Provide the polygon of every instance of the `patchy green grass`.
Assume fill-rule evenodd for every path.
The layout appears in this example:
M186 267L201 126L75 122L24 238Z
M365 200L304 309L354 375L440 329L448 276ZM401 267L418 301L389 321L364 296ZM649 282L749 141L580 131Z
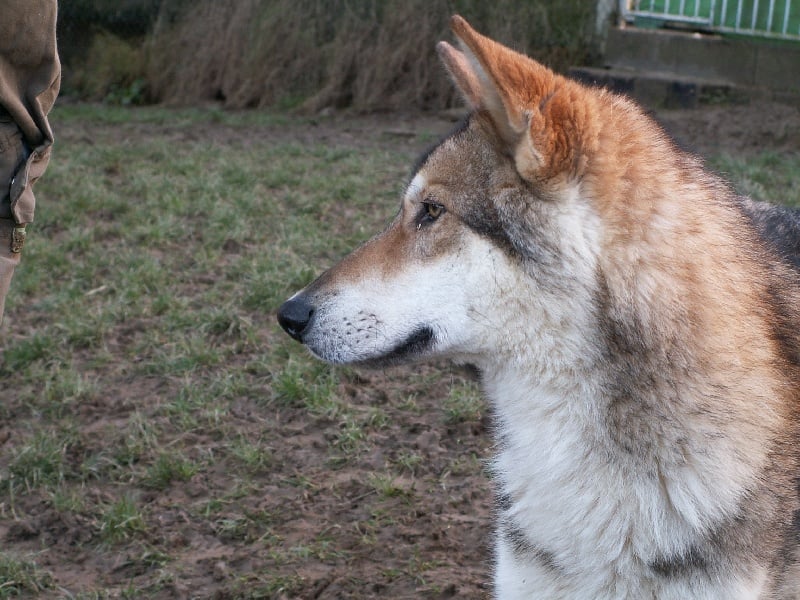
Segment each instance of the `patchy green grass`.
M275 310L282 300L355 245L374 234L393 216L412 158L439 134L423 127L416 136L386 134L378 120L315 121L272 114L77 105L58 109L53 116L58 140L48 174L37 184L38 212L7 305L6 322L0 332L0 373L4 391L0 409L0 558L0 597L167 598L176 596L250 598L307 597L326 591L350 597L434 597L447 588L466 598L485 596L489 490L483 470L490 443L485 427L487 410L475 384L455 371L425 366L374 373L331 367L314 360L276 327ZM762 198L800 205L800 156L765 154L750 158L718 157L713 163L742 189Z
M741 157L726 155L715 157L711 160L712 166L733 182L739 192L764 201L796 207L800 207L800 154L781 154L766 150L755 156Z
M33 597L54 592L54 582L52 576L46 571L38 567L34 557L21 558L3 550L0 554L0 599L19 597Z
M471 386L456 387L452 388L443 403L446 418L449 423L456 423L472 421L480 421L484 409L484 403L477 385L469 385Z
M282 300L355 245L382 227L394 214L411 159L437 134L423 128L416 139L347 133L347 127L264 113L232 113L217 110L75 106L60 108L52 115L59 139L47 175L37 184L38 210L8 302L1 342L0 375L10 393L0 405L0 523L9 524L3 594L17 594L57 584L73 597L172 597L176 594L264 598L287 593L303 595L320 584L303 572L303 564L351 570L360 505L345 498L394 499L390 491L378 495L368 482L374 472L389 479L413 471L435 491L441 468L414 458L405 418L432 411L447 387L465 385L460 377L427 369L424 378L391 372L372 379L316 362L278 329L273 312ZM25 552L42 547L55 572L76 572L76 578L62 582L27 559ZM408 396L427 398L416 413L405 412ZM469 451L486 442L476 437ZM413 587L412 577L398 582Z
M101 518L99 527L100 539L105 542L112 544L128 540L132 537L145 532L146 528L145 520L141 510L135 500L128 496L123 497L102 508Z

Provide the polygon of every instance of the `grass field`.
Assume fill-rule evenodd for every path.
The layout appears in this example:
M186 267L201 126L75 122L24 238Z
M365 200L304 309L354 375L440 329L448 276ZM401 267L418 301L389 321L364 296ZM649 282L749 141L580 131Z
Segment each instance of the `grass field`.
M377 230L393 215L412 156L436 134L348 133L334 126L256 113L239 115L210 111L129 110L76 106L57 110L58 146L46 177L38 184L39 210L8 304L2 342L3 401L0 405L0 539L0 598L23 592L82 597L172 597L185 591L193 597L272 597L306 593L332 573L347 572L346 593L357 595L378 586L425 590L427 571L444 568L412 542L385 561L382 540L403 527L431 487L441 491L449 477L482 476L483 437L472 434L483 418L475 385L431 368L362 375L314 362L275 325L274 309L289 293L310 280L316 271ZM468 434L469 445L455 438L420 451L419 435L447 428ZM373 553L376 572L356 567Z
M0 597L109 598L480 597L486 594L490 491L483 467L490 448L487 413L474 382L451 368L421 367L374 372L328 367L312 360L276 326L273 313L282 300L358 242L371 236L394 214L412 159L449 126L439 121L370 118L314 121L264 113L226 113L214 110L127 109L77 105L57 109L53 116L58 139L53 161L37 188L38 212L7 304L7 320L0 332ZM711 161L743 190L765 199L800 204L800 153L764 153L718 156Z

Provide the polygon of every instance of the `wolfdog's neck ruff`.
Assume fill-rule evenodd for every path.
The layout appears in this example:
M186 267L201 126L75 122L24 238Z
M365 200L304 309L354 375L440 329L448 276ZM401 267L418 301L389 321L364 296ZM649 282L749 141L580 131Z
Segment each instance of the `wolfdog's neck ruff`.
M498 452L493 464L497 503L494 586L497 598L768 599L800 597L798 514L798 408L800 401L800 219L796 213L737 197L723 181L705 171L700 160L678 150L653 121L628 99L573 82L475 32L461 17L451 21L460 49L442 41L437 50L471 111L466 122L419 161L394 222L286 302L277 314L282 327L322 360L376 366L442 357L477 365L495 414Z

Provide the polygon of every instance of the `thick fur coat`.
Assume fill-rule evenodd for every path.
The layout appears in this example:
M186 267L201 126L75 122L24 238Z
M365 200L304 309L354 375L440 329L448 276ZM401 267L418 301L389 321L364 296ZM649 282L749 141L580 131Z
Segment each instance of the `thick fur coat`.
M796 213L739 197L696 158L678 150L657 125L631 101L606 91L582 86L476 33L462 18L451 21L461 49L440 42L439 55L472 110L466 122L420 160L393 224L282 305L278 317L284 328L324 361L378 366L442 356L477 366L495 415L498 452L493 467L497 499L495 593L498 598L800 599L798 466L800 389L800 219Z

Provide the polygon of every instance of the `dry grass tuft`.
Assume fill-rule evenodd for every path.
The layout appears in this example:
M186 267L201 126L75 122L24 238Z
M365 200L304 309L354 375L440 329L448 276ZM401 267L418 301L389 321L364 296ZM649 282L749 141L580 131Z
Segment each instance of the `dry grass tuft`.
M585 61L590 42L591 3L581 0L549 0L529 1L499 0L489 5L478 0L406 0L274 0L267 2L256 0L205 0L187 4L176 19L160 18L148 44L148 79L153 96L171 104L188 104L215 99L232 108L271 106L298 107L308 111L346 106L361 110L412 108L432 109L450 105L454 99L452 88L440 68L433 49L437 40L450 38L446 21L454 11L462 14L484 32L559 69Z

